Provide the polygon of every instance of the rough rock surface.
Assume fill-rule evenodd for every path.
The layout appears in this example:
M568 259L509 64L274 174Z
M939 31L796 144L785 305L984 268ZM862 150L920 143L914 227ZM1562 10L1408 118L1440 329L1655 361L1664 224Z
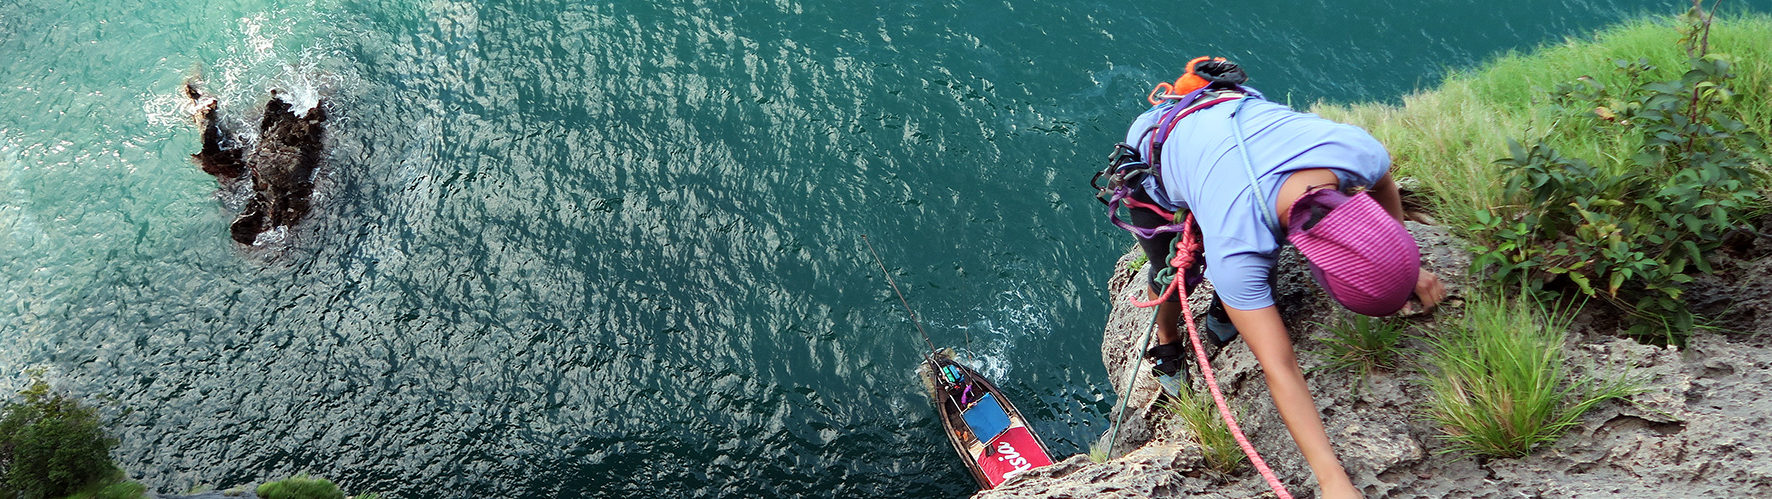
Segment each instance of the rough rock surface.
M313 176L323 157L324 123L326 116L323 104L304 110L294 109L276 89L271 91L272 98L266 103L256 144L248 151L242 149L238 140L221 127L215 115L218 102L199 93L194 82L185 86L185 94L196 102L198 126L203 129L203 150L191 156L205 172L215 176L224 188L247 177L252 195L230 228L231 238L242 244L253 244L260 234L281 227L293 226L306 215L314 185Z
M1364 380L1346 371L1324 370L1306 373L1334 446L1351 476L1369 497L1754 497L1772 495L1772 441L1759 433L1772 409L1762 394L1772 383L1772 336L1758 334L1772 326L1772 240L1761 239L1721 265L1719 274L1696 282L1688 294L1694 305L1736 333L1698 332L1685 349L1644 345L1593 325L1614 323L1615 309L1593 304L1577 318L1563 350L1572 374L1593 373L1606 380L1626 375L1643 381L1644 390L1623 403L1601 404L1560 440L1518 459L1481 459L1458 453L1437 454L1444 446L1418 404L1427 394L1414 361L1426 346L1416 339L1406 344L1404 366L1396 372L1378 372ZM1148 379L1139 379L1113 459L1097 464L1080 455L1026 474L976 497L1255 497L1272 495L1259 475L1247 468L1229 477L1210 471L1183 429L1149 407L1156 391ZM1253 444L1297 497L1315 496L1315 481L1274 409L1256 361L1241 341L1211 354L1222 390L1241 415L1240 422ZM1295 254L1284 255L1275 278L1276 296L1306 370L1321 364L1325 323L1344 313L1317 290ZM1149 326L1150 312L1127 305L1129 296L1139 293L1126 255L1109 281L1115 304L1103 337L1103 358L1117 393L1123 393L1128 368L1146 369L1132 351ZM1408 223L1423 249L1424 264L1447 280L1450 299L1434 314L1404 314L1413 334L1430 335L1435 322L1456 320L1469 282L1467 245L1438 227ZM1203 312L1206 293L1195 291L1194 310Z

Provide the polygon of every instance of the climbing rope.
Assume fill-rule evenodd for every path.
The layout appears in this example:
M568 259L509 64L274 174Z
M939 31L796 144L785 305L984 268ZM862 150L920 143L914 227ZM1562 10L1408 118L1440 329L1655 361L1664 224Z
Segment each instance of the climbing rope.
M1182 225L1181 237L1177 238L1176 253L1169 263L1176 271L1162 295L1151 301L1131 300L1134 305L1143 308L1157 306L1171 297L1178 295L1188 333L1206 385L1222 418L1252 465L1281 499L1291 499L1289 492L1256 451L1236 422L1218 385L1195 324L1184 285L1185 273L1194 263L1194 253L1202 248L1195 235L1193 215L1189 213ZM1131 391L1135 377L1127 383L1129 396ZM1155 328L1156 314L1153 313L1151 328ZM1144 338L1147 345L1151 335L1148 330ZM1113 439L1117 441L1118 425L1116 425ZM1110 452L1114 442L1110 440ZM1142 347L1135 353L1144 351Z
M1117 444L1119 430L1125 414L1125 408L1137 378L1138 369L1129 367L1127 379L1123 385L1127 387L1127 396L1120 397L1116 409L1112 414L1118 415L1114 420L1112 427L1112 433L1106 451L1110 453ZM1149 340L1155 327L1158 314L1154 310L1147 329L1138 348L1133 352L1140 352L1147 348Z

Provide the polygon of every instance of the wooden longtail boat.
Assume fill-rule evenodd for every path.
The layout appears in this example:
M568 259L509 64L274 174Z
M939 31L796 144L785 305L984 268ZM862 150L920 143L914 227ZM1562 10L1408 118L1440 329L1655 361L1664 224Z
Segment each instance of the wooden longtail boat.
M982 489L994 488L1019 472L1048 465L1053 462L1046 447L1032 431L1024 417L993 383L972 369L955 361L950 350L945 349L928 356L918 370L936 407L948 438Z

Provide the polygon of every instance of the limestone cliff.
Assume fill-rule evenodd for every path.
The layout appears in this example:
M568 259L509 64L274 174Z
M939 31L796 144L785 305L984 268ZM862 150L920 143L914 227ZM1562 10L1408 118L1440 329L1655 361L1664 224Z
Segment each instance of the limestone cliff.
M1701 281L1689 292L1729 303L1718 315L1745 335L1699 331L1684 350L1643 345L1593 325L1614 323L1615 309L1594 304L1578 317L1563 350L1573 373L1594 372L1607 379L1623 374L1644 379L1646 390L1624 403L1607 403L1584 415L1579 426L1554 443L1519 459L1484 459L1441 451L1437 428L1424 419L1418 402L1428 395L1413 361L1426 346L1412 339L1398 372L1379 372L1364 381L1347 371L1320 370L1306 375L1336 450L1355 482L1370 497L1743 497L1772 495L1772 441L1759 435L1772 406L1760 399L1772 377L1765 368L1772 359L1772 337L1756 334L1772 325L1772 305L1765 276L1772 276L1772 241L1759 240L1760 247L1723 255L1720 275ZM1233 476L1210 471L1184 429L1150 406L1156 390L1149 379L1139 379L1114 459L1095 464L1081 454L1027 474L975 497L1257 497L1271 494L1262 479L1247 467ZM1254 445L1298 498L1315 496L1315 482L1275 410L1254 357L1240 340L1212 353L1215 372ZM1306 370L1321 364L1323 324L1342 312L1313 285L1296 252L1283 256L1276 276L1276 297ZM1136 252L1121 258L1109 280L1114 304L1103 338L1103 359L1113 384L1123 383L1127 368L1146 368L1132 350L1148 325L1149 311L1130 306L1129 297L1139 291L1128 265ZM1445 278L1452 297L1434 314L1407 317L1413 334L1430 334L1436 321L1455 320L1462 312L1461 299L1470 284L1467 244L1438 227L1407 223L1423 248L1424 264ZM1196 291L1194 310L1204 310L1207 293Z

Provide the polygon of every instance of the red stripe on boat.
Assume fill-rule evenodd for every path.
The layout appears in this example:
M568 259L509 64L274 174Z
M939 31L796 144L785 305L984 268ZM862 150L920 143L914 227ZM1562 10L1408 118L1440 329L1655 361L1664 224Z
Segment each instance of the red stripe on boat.
M988 478L992 487L1002 484L1011 473L1040 467L1052 464L1051 460L1026 427L1019 426L1009 429L987 444L985 451L974 458Z

